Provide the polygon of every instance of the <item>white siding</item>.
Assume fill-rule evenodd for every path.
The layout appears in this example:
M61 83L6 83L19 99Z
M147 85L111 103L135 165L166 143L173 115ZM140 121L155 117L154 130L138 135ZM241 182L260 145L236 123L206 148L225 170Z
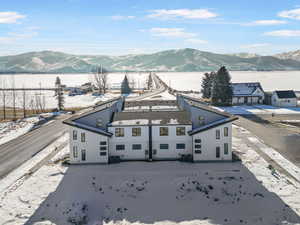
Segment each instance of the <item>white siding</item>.
M108 137L92 132L86 130L73 127L70 127L70 163L108 163L108 150L109 148ZM106 141L107 145L106 156L100 156L100 142L102 141ZM76 146L78 150L78 157L74 159L73 150L73 146ZM86 160L84 161L82 160L81 155L82 150L86 150ZM73 130L77 131L77 140L73 140ZM85 142L81 142L81 133L85 133Z
M210 129L206 131L198 133L194 135L193 136L193 149L195 146L195 139L201 139L201 154L196 154L195 152L195 148L193 151L193 155L194 161L210 161L219 160L217 161L226 160L232 160L232 123L229 123ZM228 142L228 153L226 156L224 153L224 144ZM216 147L220 147L220 158L216 158ZM224 127L228 127L228 137L224 137ZM220 130L220 140L216 139L216 130Z
M278 98L277 94L273 92L271 100L273 106L282 107L296 107L297 105L297 98L288 98L290 99L282 98Z
M148 126L122 126L124 127L118 126L119 129L120 128L124 128L124 137L116 137L115 134L115 128L118 128L117 127L110 127L109 126L108 131L114 134L113 135L109 140L110 150L110 156L120 156L122 160L123 159L128 160L142 160L146 159L145 151L150 149L149 148L149 135L148 130L149 130ZM141 136L132 136L132 128L134 127L138 128L137 127L141 128ZM139 150L133 150L132 147L133 144L141 144L143 149ZM124 144L125 146L125 150L116 150L116 145L121 145L119 144Z
M185 154L192 154L192 145L191 147L192 140L191 136L188 135L187 132L191 130L192 129L191 125L177 125L179 126L173 125L175 126L153 126L152 129L152 143L153 143L152 147L153 151L156 150L156 154L153 155L153 159L176 159L180 158L180 155ZM177 136L176 133L176 127L185 127L186 131L186 134L187 135L181 136ZM160 127L169 127L168 136L160 136ZM181 143L185 144L185 149L176 149L176 144L181 144ZM160 144L168 144L170 148L166 149L160 149Z

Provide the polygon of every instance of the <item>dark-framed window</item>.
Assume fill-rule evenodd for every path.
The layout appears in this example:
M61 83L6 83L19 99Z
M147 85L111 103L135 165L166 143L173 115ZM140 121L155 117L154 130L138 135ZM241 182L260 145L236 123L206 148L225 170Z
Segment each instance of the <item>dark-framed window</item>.
M142 145L140 144L132 144L132 150L141 150L142 149Z
M86 151L87 150L83 149L81 151L81 159L82 161L86 161Z
M73 157L76 158L78 157L78 147L77 146L73 146Z
M202 116L198 116L199 125L204 125L205 123L205 118Z
M220 146L216 147L216 158L220 158L220 147L218 147Z
M117 151L124 150L125 150L125 145L123 144L118 144L120 145L116 145L116 149Z
M96 121L96 127L101 127L103 125L102 118L97 118Z
M160 127L160 136L168 136L168 127Z
M220 130L218 128L216 131L216 139L220 139Z
M124 137L124 128L115 128L115 136L118 137Z
M81 142L85 142L86 140L86 138L85 133L81 133Z
M177 143L176 145L176 149L185 149L185 143Z
M201 154L203 152L200 150L195 150L195 152L194 150L195 154Z
M107 147L105 146L101 146L100 148L100 152L102 149L102 151L107 150Z
M160 144L160 149L165 150L169 149L169 144Z
M194 142L197 143L201 143L201 139L195 139Z
M132 136L141 136L141 128L139 127L135 128L132 128Z
M227 137L228 137L229 133L229 131L228 127L224 127L224 136Z
M201 144L195 144L195 149L200 149L202 147Z
M178 136L182 136L186 135L186 128L184 127L176 127L176 135Z
M73 130L73 140L77 140L77 131L75 130Z
M100 152L100 156L106 156L107 154L107 152Z
M107 142L106 141L102 141L101 140L100 145L107 145Z
M229 147L228 143L224 143L224 155L228 155L229 151Z

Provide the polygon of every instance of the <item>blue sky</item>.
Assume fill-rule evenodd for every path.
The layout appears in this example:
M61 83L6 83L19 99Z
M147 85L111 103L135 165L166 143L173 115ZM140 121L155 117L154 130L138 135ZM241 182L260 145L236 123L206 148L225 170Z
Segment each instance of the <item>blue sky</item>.
M0 6L0 55L15 54L31 51L52 50L78 54L101 54L116 55L150 53L168 49L190 48L221 53L249 52L267 55L287 51L300 49L300 1L290 0L245 0L241 1L235 0L140 0L28 0L3 0Z

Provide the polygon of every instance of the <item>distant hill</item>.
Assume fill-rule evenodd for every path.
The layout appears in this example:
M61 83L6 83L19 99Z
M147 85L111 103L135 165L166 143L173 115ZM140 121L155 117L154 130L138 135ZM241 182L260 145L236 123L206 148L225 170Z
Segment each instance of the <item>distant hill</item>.
M275 55L273 56L276 57L280 59L290 59L298 61L300 61L300 50L296 50L298 51L292 51L288 52Z
M254 53L250 53L243 52L239 53L228 54L232 56L237 56L243 58L247 58L260 57L260 55Z
M34 73L84 73L89 72L98 65L101 65L109 71L171 71L178 72L201 71L208 71L217 70L220 66L224 65L230 70L258 71L281 70L300 70L300 66L299 62L293 59L268 56L264 56L250 55L246 53L241 53L234 55L218 54L187 48L186 49L162 51L157 53L149 54L130 55L118 56L92 55L74 55L51 51L31 52L23 54L11 56L0 56L0 73L14 72L19 73L25 72Z

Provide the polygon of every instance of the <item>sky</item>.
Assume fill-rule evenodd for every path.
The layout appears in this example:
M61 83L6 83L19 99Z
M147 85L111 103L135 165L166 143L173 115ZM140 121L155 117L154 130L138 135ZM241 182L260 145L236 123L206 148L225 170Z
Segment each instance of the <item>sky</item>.
M172 49L191 48L218 53L234 53L245 52L269 55L300 49L300 0L188 0L51 0L1 0L0 9L0 55L10 55L33 51L52 50L75 54L119 55L149 53Z

